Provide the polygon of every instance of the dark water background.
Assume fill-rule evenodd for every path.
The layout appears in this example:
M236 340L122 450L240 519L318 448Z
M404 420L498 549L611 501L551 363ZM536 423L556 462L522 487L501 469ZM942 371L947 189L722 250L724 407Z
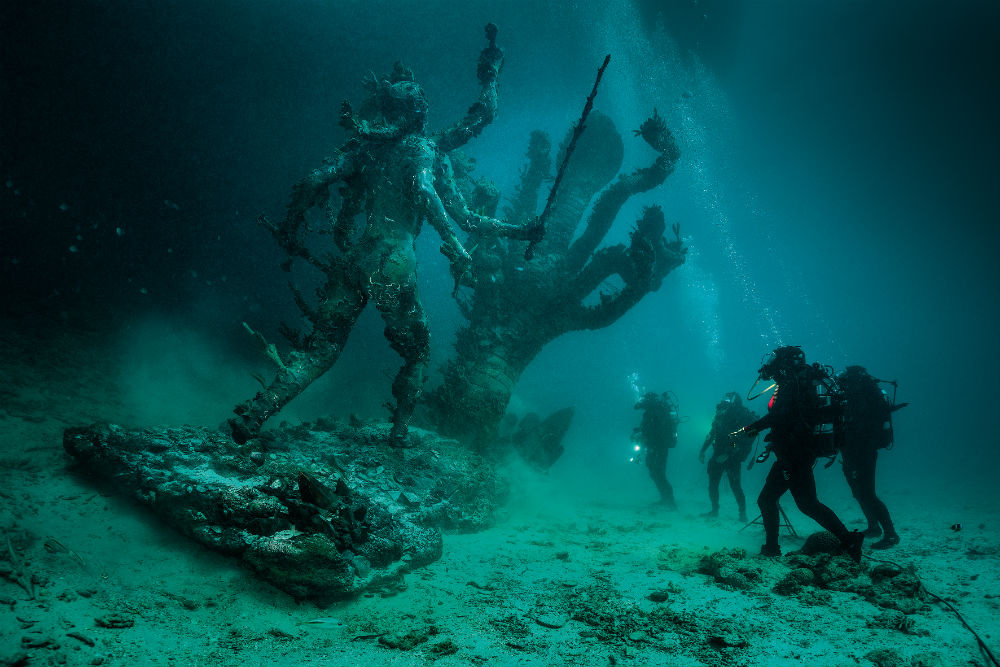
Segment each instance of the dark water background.
M0 6L2 69L0 140L0 246L5 318L45 312L69 327L110 323L125 383L149 420L221 422L234 404L256 390L248 372L268 368L240 324L244 319L276 339L279 320L296 318L276 246L254 220L261 213L280 217L291 186L342 141L337 109L344 98L360 103L365 72L388 73L397 58L413 69L431 101L431 127L440 128L460 117L478 93L474 67L487 21L497 23L506 57L498 119L468 147L485 173L511 194L531 129L545 129L559 139L577 116L605 52L613 57L597 102L626 136L626 170L645 165L654 155L630 136L655 105L677 136L683 158L664 186L633 201L608 237L623 240L643 205L661 203L690 246L688 262L612 328L566 336L546 349L524 375L512 408L545 412L575 404L578 412L557 474L589 481L604 464L625 465L636 389L675 391L688 418L671 465L676 476L703 474L693 461L721 394L749 387L764 352L779 344L801 344L812 362L865 365L878 376L900 380L900 400L912 402L897 418L897 447L882 469L891 480L947 493L990 488L997 463L998 187L1000 144L1000 6L993 2L589 2L301 1L295 2L41 0ZM386 346L376 314L366 312L338 367L287 410L293 418L328 413L380 416L398 360ZM458 320L445 264L430 230L420 238L422 291L434 335L434 366L446 358Z

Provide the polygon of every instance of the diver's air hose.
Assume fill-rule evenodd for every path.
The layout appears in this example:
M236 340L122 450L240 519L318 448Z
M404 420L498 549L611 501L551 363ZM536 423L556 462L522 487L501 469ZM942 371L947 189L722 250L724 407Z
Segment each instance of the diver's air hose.
M975 638L981 650L987 655L989 659L995 667L1000 667L1000 663L981 637L968 623L958 610L948 601L927 589L922 580L920 581L920 589L936 600L946 606L949 610L953 612L960 621L972 634ZM902 570L906 568L890 560L875 558L865 554L863 557L873 561L887 563L896 567Z

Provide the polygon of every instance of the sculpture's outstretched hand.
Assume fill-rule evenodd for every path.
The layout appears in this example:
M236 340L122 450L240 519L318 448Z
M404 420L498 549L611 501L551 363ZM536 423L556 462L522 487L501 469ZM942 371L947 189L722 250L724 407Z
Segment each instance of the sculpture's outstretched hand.
M463 284L470 287L475 287L476 281L472 266L473 266L472 258L461 244L456 239L451 242L447 241L441 245L440 250L448 259L450 264L450 270L455 282L454 284L453 295L457 293L459 287Z
M522 240L527 240L536 243L540 241L544 238L546 229L545 224L538 215L527 222L522 228L522 234L518 237Z
M490 23L485 28L486 37L489 42L488 46L481 52L478 63L477 70L477 75L481 85L486 86L491 84L496 80L503 65L504 58L502 50L497 47L495 43L498 30L496 24Z

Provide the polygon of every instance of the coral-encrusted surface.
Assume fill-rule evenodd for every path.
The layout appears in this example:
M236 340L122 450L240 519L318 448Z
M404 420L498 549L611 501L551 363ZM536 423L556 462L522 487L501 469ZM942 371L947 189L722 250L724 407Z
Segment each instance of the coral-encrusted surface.
M441 528L481 529L491 525L497 488L492 468L465 450L426 431L416 431L417 447L401 449L388 446L388 425L353 426L330 422L274 430L240 448L223 433L205 428L186 426L129 430L109 423L65 430L64 447L90 473L151 508L167 524L209 548L239 558L257 574L295 597L323 602L394 584L406 571L432 562L442 555Z

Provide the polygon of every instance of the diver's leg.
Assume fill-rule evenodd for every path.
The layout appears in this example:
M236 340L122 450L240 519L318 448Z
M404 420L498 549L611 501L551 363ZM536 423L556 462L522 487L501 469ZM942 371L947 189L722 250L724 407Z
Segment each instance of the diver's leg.
M674 506L674 500L672 488L667 481L665 473L667 458L667 448L659 444L647 443L645 462L650 478L654 483L660 496L660 502L665 505Z
M789 488L798 507L802 513L812 518L824 528L842 540L846 537L849 531L831 509L818 500L815 481L812 468L808 461L798 461L788 467L789 477Z
M779 525L779 509L778 502L780 498L788 489L788 482L784 475L784 470L781 462L775 462L768 474L757 501L765 531L765 543L761 549L761 554L771 556L781 555L780 548L778 543Z
M729 483L737 503L740 521L746 521L746 504L745 495L741 485L741 473L740 466L741 462L733 458L726 463L726 470Z
M664 447L663 452L663 464L661 468L662 485L660 489L661 497L663 500L663 504L672 509L676 508L675 496L671 485L666 477L666 466L669 452L668 448Z
M716 462L714 455L708 462L709 494L711 508L710 516L717 516L719 508L719 485L722 477L723 469L722 465Z
M871 480L871 485L872 511L882 528L883 535L883 539L872 545L875 549L886 549L898 544L900 540L899 536L895 530L894 525L886 505L876 494L875 489L875 471L877 459L877 450L873 450L873 455L870 462L870 470L866 471Z
M856 452L843 453L843 471L853 496L858 502L867 521L867 527L863 534L868 537L875 537L881 534L877 517L873 510L872 497L874 490L874 479L866 480L864 476L864 468L863 457ZM870 485L871 491L867 490Z
M811 461L805 460L799 460L790 466L788 472L790 473L789 488L798 507L802 513L812 518L824 528L836 536L844 549L848 551L856 561L860 561L863 537L862 533L849 531L832 509L820 502L817 496L815 481Z
M312 332L305 340L302 349L292 351L285 358L283 366L269 386L233 409L237 416L228 420L234 441L241 444L257 436L264 422L276 413L331 367L338 359L349 334L366 302L365 295L350 282L345 271L331 277L325 289L327 297L317 310Z
M665 460L662 454L663 452L661 448L650 442L645 442L645 466L651 480L653 481L662 500L663 496L662 489L662 481L665 477Z
M398 445L403 444L407 435L408 425L422 391L430 354L430 337L425 315L413 285L404 285L393 293L382 294L377 297L376 304L386 324L384 333L392 348L403 358L404 362L393 382L392 393L396 403L393 413L392 442Z

